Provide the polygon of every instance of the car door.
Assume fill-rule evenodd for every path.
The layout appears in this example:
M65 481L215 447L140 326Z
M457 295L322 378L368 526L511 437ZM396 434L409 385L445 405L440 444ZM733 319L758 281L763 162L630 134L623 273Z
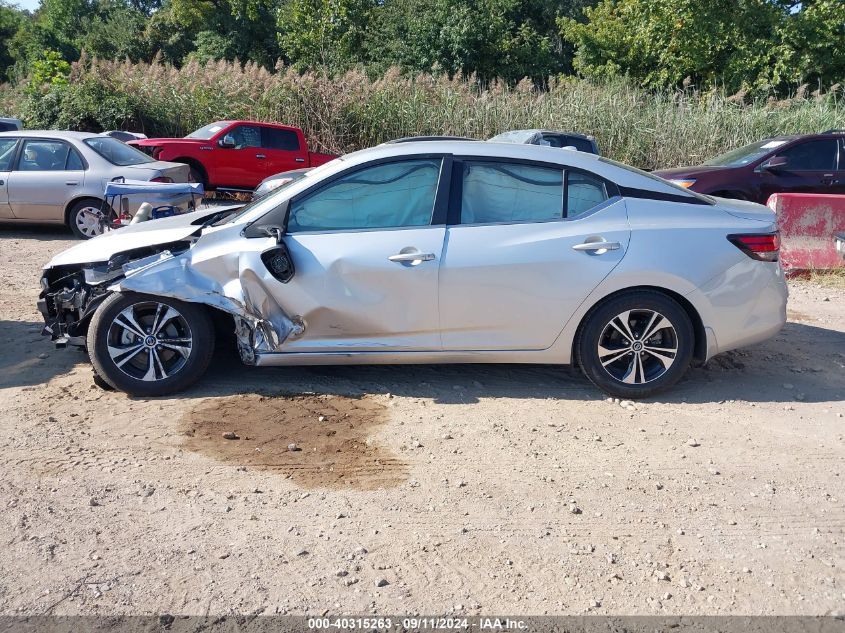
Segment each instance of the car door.
M299 135L293 130L269 127L262 127L262 147L266 163L266 176L272 175L306 166L307 160L307 149L301 146Z
M265 151L262 147L262 128L257 125L238 124L230 128L220 135L217 142L217 146L213 150L216 154L214 158L216 175L214 179L220 186L252 190L268 175L268 168ZM224 140L232 140L233 146L226 146L219 143Z
M284 240L297 271L288 283L278 283L273 292L277 301L289 314L300 316L306 326L303 334L284 343L287 352L400 351L440 349L437 297L438 273L445 234L446 182L440 176L443 164L448 168L449 159L438 155L369 164L346 172L290 201Z
M845 138L838 138L839 148L839 154L837 168L833 173L829 187L829 193L840 195L845 195Z
M461 223L447 227L446 247L441 265L439 295L442 345L445 351L476 350L542 350L551 346L574 311L625 256L630 234L624 201L616 194L614 186L595 175L559 166L469 159L456 161L451 204L459 209Z
M784 166L766 169L766 164L775 158L771 158L761 166L761 189L764 200L774 193L832 193L831 187L835 179L838 166L839 142L836 138L808 140L794 144L776 154L776 157L785 158L787 162Z
M18 143L18 139L14 138L0 138L0 219L4 218L9 219L14 217L9 203L8 192L8 182Z
M14 218L38 221L63 222L65 209L68 203L84 191L84 165L77 151L64 140L35 138L23 139L16 163L8 178L8 198Z

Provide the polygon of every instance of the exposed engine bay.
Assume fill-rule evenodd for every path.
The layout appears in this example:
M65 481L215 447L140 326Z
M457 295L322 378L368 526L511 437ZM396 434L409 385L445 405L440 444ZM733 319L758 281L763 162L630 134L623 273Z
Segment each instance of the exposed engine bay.
M112 291L109 287L126 276L125 266L166 253L177 254L185 251L191 246L191 241L180 241L173 243L144 247L117 254L107 261L81 265L70 265L46 269L41 279L41 289L37 306L46 321L42 334L49 334L58 347L69 345L85 347L86 343L85 333L91 317L99 305Z
M214 235L203 231L224 222L237 208L199 212L148 222L153 231L145 231L135 225L122 228L100 239L111 250L95 249L97 239L78 246L87 250L74 254L71 248L47 266L42 277L38 308L45 320L44 335L49 335L58 347L74 346L87 347L87 331L92 317L102 302L113 292L135 292L206 305L232 317L240 355L245 364L255 364L257 354L280 351L285 340L304 332L305 324L301 317L288 315L278 304L267 285L289 282L294 273L293 262L279 233L269 232L255 242L261 248L255 252L240 252L216 248ZM86 258L96 259L108 257L106 261L85 262ZM171 239L156 240L165 235Z

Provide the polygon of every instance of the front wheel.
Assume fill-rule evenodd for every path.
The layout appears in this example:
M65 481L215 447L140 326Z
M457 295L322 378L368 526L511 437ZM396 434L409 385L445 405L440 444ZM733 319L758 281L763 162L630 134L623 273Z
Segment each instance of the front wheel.
M586 377L598 387L612 396L634 399L652 396L669 388L681 378L690 364L694 347L694 331L688 314L676 301L664 294L652 291L634 291L618 296L601 305L590 314L580 332L576 347L577 359Z
M159 396L183 390L197 381L206 370L210 362L214 347L213 326L205 307L168 298L131 293L115 293L103 301L92 318L88 333L87 345L95 372L115 388L135 396Z

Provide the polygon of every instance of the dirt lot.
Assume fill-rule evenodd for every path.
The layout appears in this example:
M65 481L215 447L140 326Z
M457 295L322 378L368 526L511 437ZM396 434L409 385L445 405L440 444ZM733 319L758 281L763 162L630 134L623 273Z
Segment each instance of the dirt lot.
M0 614L73 614L183 613L398 614L412 613L821 614L845 611L845 289L793 282L789 324L776 339L754 348L718 357L659 400L624 406L605 399L575 371L543 366L431 366L262 369L245 368L226 352L199 387L177 397L142 401L95 388L81 352L56 349L42 336L35 304L40 265L73 242L65 232L43 229L0 228L0 536Z

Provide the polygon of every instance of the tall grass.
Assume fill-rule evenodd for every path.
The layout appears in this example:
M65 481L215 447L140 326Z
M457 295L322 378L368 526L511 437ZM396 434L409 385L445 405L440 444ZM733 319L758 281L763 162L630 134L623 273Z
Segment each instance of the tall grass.
M528 81L511 88L499 84L482 90L475 81L426 75L407 76L394 69L374 81L358 70L333 78L317 73L300 74L284 67L271 74L261 67L221 61L202 66L193 61L180 69L160 64L138 64L83 59L75 65L69 85L46 88L36 94L21 87L0 86L0 109L24 118L29 127L51 127L93 130L120 128L142 131L152 136L181 136L213 120L237 118L281 122L302 127L315 149L339 153L370 146L400 136L442 134L486 138L504 130L534 127L577 131L594 135L606 156L647 169L695 163L731 148L774 134L818 131L835 127L845 128L845 95L838 85L825 94L801 94L789 99L745 102L742 95L727 96L717 91L703 93L692 90L655 92L642 89L623 79L602 83L570 78L552 81L547 90L537 90Z

